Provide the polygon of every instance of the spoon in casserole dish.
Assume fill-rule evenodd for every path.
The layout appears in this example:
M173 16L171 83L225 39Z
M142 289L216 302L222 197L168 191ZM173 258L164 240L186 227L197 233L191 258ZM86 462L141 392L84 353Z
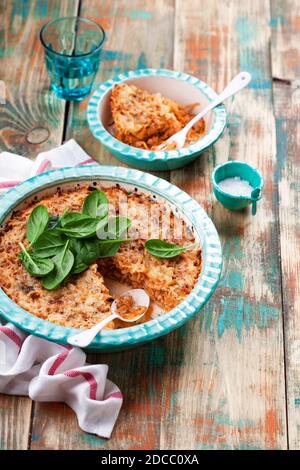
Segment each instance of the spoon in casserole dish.
M135 322L142 318L148 310L150 303L150 299L147 293L142 289L131 289L124 293L114 300L111 307L112 314L90 329L84 331L68 338L68 343L76 347L85 348L92 342L95 337L107 324L116 319L120 319L124 322L130 323Z

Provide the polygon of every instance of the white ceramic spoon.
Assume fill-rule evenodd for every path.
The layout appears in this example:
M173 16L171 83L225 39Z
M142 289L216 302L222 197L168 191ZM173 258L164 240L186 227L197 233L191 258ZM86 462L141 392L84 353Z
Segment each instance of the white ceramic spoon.
M72 336L68 338L68 343L74 346L85 348L92 342L95 337L107 324L113 320L118 318L124 321L129 323L134 322L138 320L145 314L149 307L150 299L147 293L142 289L132 289L127 291L118 297L112 304L111 308L112 314L90 329L84 331L78 334ZM135 307L145 307L144 311L133 318L127 319L117 313L117 302L119 298L125 296L131 296L133 299Z
M212 101L193 118L188 123L185 127L175 134L170 137L162 144L156 150L164 150L170 144L176 144L176 149L180 149L184 146L187 134L192 127L197 122L215 107L223 102L223 101L232 96L242 89L248 85L252 78L250 73L246 72L241 72L236 75L224 90L218 95L216 99Z

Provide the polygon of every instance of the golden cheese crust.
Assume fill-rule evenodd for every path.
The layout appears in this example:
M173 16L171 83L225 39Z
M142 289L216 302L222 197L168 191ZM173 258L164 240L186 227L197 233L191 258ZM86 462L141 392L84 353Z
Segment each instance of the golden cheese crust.
M112 114L114 121L115 137L122 142L135 147L150 150L154 150L168 138L183 128L193 117L192 111L194 107L198 105L197 103L187 106L183 106L174 101L163 96L160 93L152 94L145 90L132 85L123 83L114 86L112 90L111 101ZM202 118L189 132L187 136L186 145L196 141L204 134L205 127L205 123Z
M193 242L194 238L184 222L174 216L165 204L156 201L144 194L128 193L118 186L106 189L98 187L105 192L110 203L110 212L127 216L133 221L129 234L132 240L121 245L119 252L113 257L100 259L89 267L85 272L71 277L66 284L53 291L49 291L43 288L39 280L30 276L24 268L18 258L19 242L25 242L26 223L33 208L39 204L44 204L52 215L58 215L67 210L80 211L84 200L92 188L86 185L77 189L65 191L60 190L54 194L46 197L15 213L0 232L0 286L13 301L32 314L59 325L80 328L89 328L108 316L113 298L105 284L105 277L121 281L138 288L144 288L149 294L151 299L167 311L179 304L193 288L199 276L201 268L201 254L199 248L192 249L173 259L159 259L149 254L144 248L144 242L149 236L149 223L155 232L154 238L161 238L176 243L174 233L182 232L181 246L187 245ZM129 325L118 322L110 323L109 329Z

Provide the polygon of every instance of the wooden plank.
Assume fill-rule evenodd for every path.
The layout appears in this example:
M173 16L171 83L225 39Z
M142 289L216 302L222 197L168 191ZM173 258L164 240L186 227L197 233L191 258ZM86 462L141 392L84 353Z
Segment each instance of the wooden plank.
M300 212L300 162L299 158L300 148L300 127L299 122L300 100L300 84L297 78L300 55L299 43L300 37L300 3L296 0L284 2L276 0L271 3L272 9L271 23L272 29L272 43L271 54L274 79L273 97L275 106L277 137L277 164L275 176L279 186L279 216L282 272L283 276L282 281L285 338L288 416L289 442L291 449L299 449L300 443L300 373L299 369L300 355L300 242L299 234L300 230L299 216Z
M116 2L106 1L100 2L95 1L82 1L81 14L100 23L107 33L107 39L102 56L100 67L95 80L94 88L111 77L124 71L139 68L172 68L173 52L173 0L157 0L150 2L146 0L120 1ZM87 128L86 109L90 96L78 104L71 105L69 116L69 123L66 136L75 138L92 157L104 164L124 165L105 149L91 134Z
M208 2L203 9L192 0L177 0L176 5L175 30L175 51L174 68L192 73L208 82L217 90L222 90L230 78L240 70L249 70L253 76L251 86L239 94L227 107L229 114L229 135L208 152L204 153L193 165L172 173L171 180L191 194L207 208L221 236L224 256L224 269L219 288L203 312L176 334L177 338L168 337L166 343L170 367L164 378L164 388L174 392L165 396L161 426L161 448L273 449L287 447L285 403L283 340L278 232L276 218L277 189L272 176L275 170L275 130L272 103L271 76L269 58L270 22L269 1L247 0L240 2ZM214 167L229 158L244 160L260 168L266 179L263 199L259 204L258 213L254 218L248 213L230 213L216 202L212 194L209 175Z
M39 34L42 25L51 19L67 15L76 15L78 6L78 0L71 2L61 2L57 0L28 2L10 1L3 0L0 5L0 15L3 19L0 24L3 47L0 52L1 62L0 80L4 82L6 93L6 105L0 105L0 151L5 150L21 154L33 158L38 153L61 143L63 129L65 102L56 98L49 88L49 78L45 66L43 49L40 43Z
M110 368L109 378L119 385L124 394L124 403L112 438L108 441L82 432L78 426L73 412L62 404L37 404L34 415L32 449L158 449L160 442L161 399L165 391L163 374L167 371L168 357L165 358L165 338L146 346L137 349L116 354L96 355L89 358L91 362L108 364ZM109 2L88 1L83 0L81 8L81 15L99 21L106 30L108 38L103 55L102 62L96 81L98 83L125 70L134 69L138 67L171 67L173 55L173 39L174 9L172 0L158 0L151 2L144 0ZM90 155L103 163L120 164L113 156L104 150L87 129L86 114L87 99L78 104L71 105L67 133L68 137L74 137Z
M16 1L1 1L0 6L0 24L1 48L0 53L1 63L0 80L4 83L6 94L6 104L0 104L0 151L5 150L25 155L32 159L39 152L45 150L61 142L64 116L64 102L55 98L53 93L49 91L49 81L44 62L43 51L39 41L39 32L42 25L49 20L60 16L76 14L78 2L62 2L58 0L27 2ZM9 449L27 449L29 437L31 410L31 399L5 396L0 396L0 448Z
M0 450L26 450L28 446L30 429L30 420L32 403L30 399L24 397L10 396L0 394Z

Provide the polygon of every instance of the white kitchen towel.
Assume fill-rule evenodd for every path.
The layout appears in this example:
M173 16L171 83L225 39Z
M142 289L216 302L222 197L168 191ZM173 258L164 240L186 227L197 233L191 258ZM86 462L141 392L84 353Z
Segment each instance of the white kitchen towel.
M0 194L24 180L30 177L48 170L66 167L82 165L93 163L96 164L82 148L78 145L73 138L57 148L39 154L35 160L33 161L25 157L8 152L0 152Z
M111 434L122 405L122 395L117 386L107 379L108 366L104 364L86 365L86 354L78 348L54 343L23 332L11 324L4 324L3 320L0 324L0 393L15 395L27 395L35 401L60 401L69 405L75 411L80 426L84 431L108 438ZM61 146L48 152L40 153L34 163L23 157L5 152L0 153L0 186L3 192L21 181L29 177L49 169L95 163L73 139Z

